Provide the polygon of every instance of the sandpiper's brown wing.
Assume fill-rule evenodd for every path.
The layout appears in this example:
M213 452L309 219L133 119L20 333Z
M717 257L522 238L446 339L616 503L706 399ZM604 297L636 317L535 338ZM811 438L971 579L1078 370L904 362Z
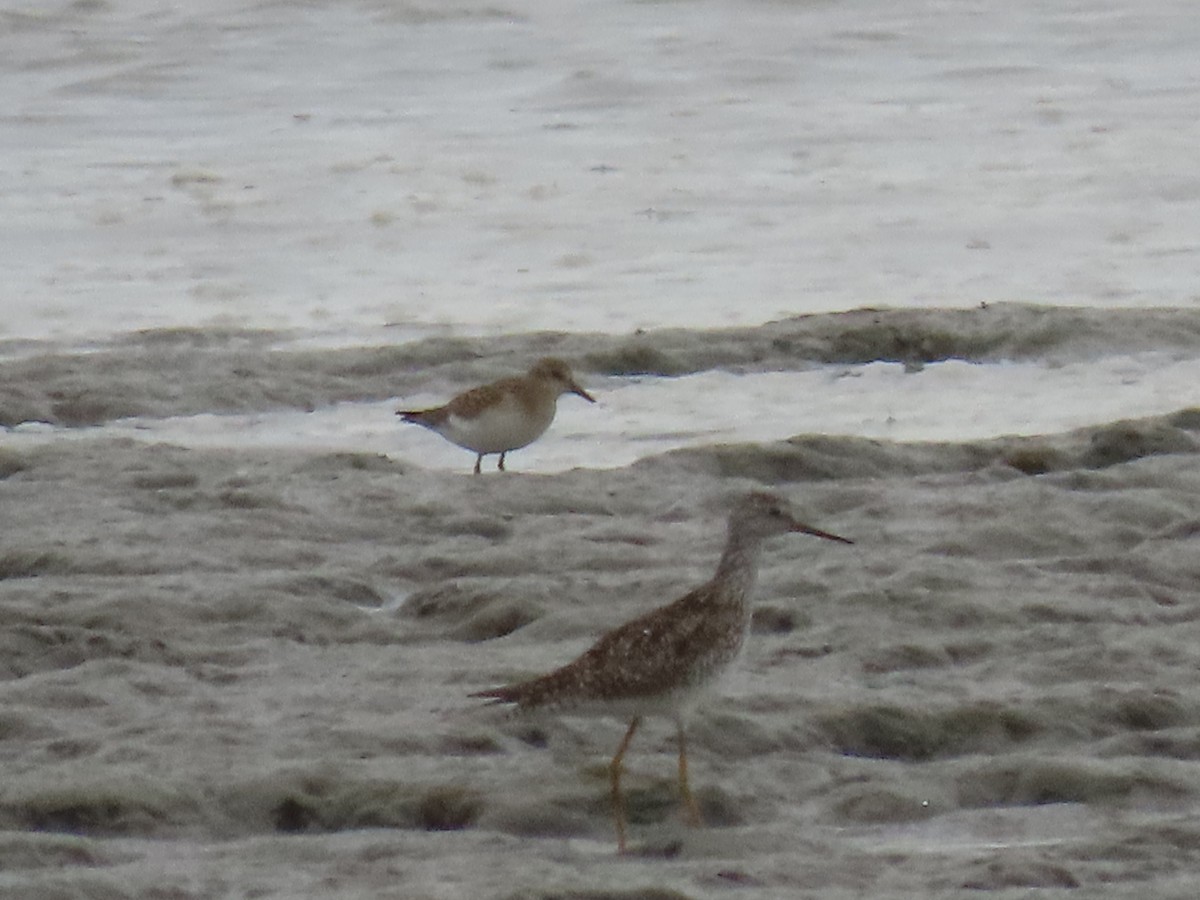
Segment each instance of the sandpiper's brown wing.
M720 645L723 635L708 632L723 631L703 601L711 587L706 584L668 605L651 611L605 634L588 650L572 662L544 675L522 682L471 694L503 703L515 703L524 708L568 706L575 702L649 697L688 686L700 655Z
M472 418L485 409L500 401L506 393L511 391L518 378L513 377L504 379L470 389L456 396L443 406L420 410L397 410L396 414L401 416L403 420L428 427L435 427L442 424L452 415L464 418Z
M453 398L446 406L449 414L464 418L473 418L486 409L502 401L505 395L513 392L521 383L520 377L509 377L471 389Z

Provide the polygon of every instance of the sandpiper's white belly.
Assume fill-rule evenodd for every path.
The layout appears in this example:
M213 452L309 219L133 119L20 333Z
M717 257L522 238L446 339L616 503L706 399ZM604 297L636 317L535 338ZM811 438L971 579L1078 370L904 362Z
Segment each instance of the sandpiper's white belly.
M450 414L438 430L446 438L457 445L481 454L503 452L524 447L542 435L553 421L556 405L553 399L534 410L524 406L511 396L505 396L502 401L470 418Z

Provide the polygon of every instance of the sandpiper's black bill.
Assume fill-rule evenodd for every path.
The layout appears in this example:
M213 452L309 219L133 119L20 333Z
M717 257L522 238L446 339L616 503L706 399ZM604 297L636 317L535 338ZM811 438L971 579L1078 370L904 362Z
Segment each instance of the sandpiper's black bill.
M853 540L800 523L796 523L792 529L795 532L807 534L828 540L840 542L847 544L854 544Z

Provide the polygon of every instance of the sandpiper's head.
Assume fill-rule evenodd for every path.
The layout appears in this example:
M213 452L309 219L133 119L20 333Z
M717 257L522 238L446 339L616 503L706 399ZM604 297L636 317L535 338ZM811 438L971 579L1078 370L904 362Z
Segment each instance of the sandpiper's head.
M791 505L785 498L769 492L755 491L744 496L736 502L730 517L730 528L750 536L764 537L793 532L808 534L825 539L850 544L852 540L807 525L797 519Z
M572 393L582 397L590 402L595 402L594 398L585 391L576 381L567 363L558 358L548 357L540 360L530 369L530 375L549 383L557 388L559 393Z

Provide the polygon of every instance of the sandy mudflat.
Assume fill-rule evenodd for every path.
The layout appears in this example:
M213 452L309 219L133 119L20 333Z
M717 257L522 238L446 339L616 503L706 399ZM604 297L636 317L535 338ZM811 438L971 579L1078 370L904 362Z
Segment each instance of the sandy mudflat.
M1 448L0 655L0 896L17 898L498 897L954 896L1079 887L1089 897L1190 897L1200 862L1200 469L1200 413L1194 411L1042 438L918 446L836 437L687 449L609 471L521 472L475 478L376 455L191 449L104 437ZM611 720L513 721L479 708L466 693L565 662L603 630L707 577L718 550L725 497L763 483L792 496L811 522L857 539L852 549L796 537L773 540L764 561L757 626L744 669L692 725L693 776L710 828L683 828L673 796L674 748L670 727L652 722L630 756L634 856L615 856L603 768L623 729Z

